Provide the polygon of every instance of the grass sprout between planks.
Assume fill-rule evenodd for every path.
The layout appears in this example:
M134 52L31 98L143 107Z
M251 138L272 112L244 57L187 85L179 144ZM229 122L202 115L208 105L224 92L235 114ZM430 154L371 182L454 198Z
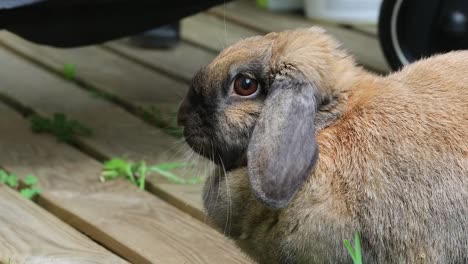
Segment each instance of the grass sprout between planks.
M74 64L68 63L64 65L63 72L64 76L68 79L73 80L75 78L76 68Z
M83 125L77 121L68 118L65 114L61 113L54 113L53 117L51 118L42 117L38 115L32 115L30 118L32 131L36 133L49 133L53 135L60 141L68 143L76 143L76 136L83 136L88 137L92 135L92 130Z
M139 114L141 114L144 120L158 127L163 130L168 134L178 138L181 138L183 135L183 131L181 127L177 126L175 117L176 113L172 112L168 115L164 115L158 107L154 106L147 109L138 109ZM63 70L62 74L66 77L65 78L71 81L76 80L77 71L75 65L71 63L67 63L63 65ZM110 100L113 96L104 91L98 90L94 90L91 92L94 96Z
M136 186L145 191L145 185L148 175L153 172L157 173L172 182L179 184L196 184L202 181L202 177L194 177L187 179L182 178L175 174L172 170L194 166L190 163L181 163L177 162L169 163L163 163L155 165L147 165L145 161L135 162L120 158L114 158L105 162L103 166L103 171L100 178L102 182L120 178L126 179Z
M28 199L32 199L39 194L43 191L37 186L38 178L31 174L26 175L22 180L15 174L7 172L3 170L0 170L0 183L8 186L11 188L20 192L21 196Z
M188 179L181 178L172 171L176 169L193 166L193 164L176 162L170 163L165 163L148 166L145 161L135 162L119 158L114 158L103 163L103 171L100 178L102 182L118 178L123 178L129 181L133 184L144 190L147 176L151 173L157 173L162 176L175 183L182 184L196 184L202 181L202 177L195 177ZM33 132L40 133L49 133L55 136L60 141L67 143L75 143L78 136L91 136L93 131L77 121L70 119L63 113L55 113L52 118L45 118L38 115L31 116L31 125ZM153 106L149 111L143 110L144 119L154 124L169 134L179 138L183 137L182 128L178 127L176 123L176 115L173 111L168 115L163 115L161 109ZM76 77L76 68L74 64L68 63L64 65L63 74L68 79L73 81ZM96 91L98 96L103 97L108 97L105 92Z
M195 184L201 182L201 177L195 177L188 179L184 179L175 174L172 170L193 166L194 164L173 162L174 163L165 163L148 166L145 161L135 162L119 158L114 158L105 162L101 177L101 181L106 181L117 178L124 178L128 180L133 184L144 190L145 188L146 178L148 174L154 172L159 174L171 181L180 184ZM82 136L90 137L93 133L93 131L75 120L70 119L64 113L55 113L52 118L47 118L36 115L30 117L32 132L41 133L49 133L55 136L59 141L67 143L76 143L77 137Z

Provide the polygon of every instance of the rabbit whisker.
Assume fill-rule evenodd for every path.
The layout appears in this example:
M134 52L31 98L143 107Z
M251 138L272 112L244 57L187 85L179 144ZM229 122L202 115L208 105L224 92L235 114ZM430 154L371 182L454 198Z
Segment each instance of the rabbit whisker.
M221 166L223 170L223 175L225 180L226 186L226 193L228 201L227 216L224 233L224 235L229 237L231 229L231 224L232 204L232 198L230 192L228 178L227 171L226 173L225 167L220 155L218 152L218 156L220 160Z
M204 198L204 204L208 205L206 206L211 206L212 204L213 190L215 182L215 176L211 176L210 178L209 176L209 181L208 190L206 190L206 194ZM209 165L208 169L210 170L210 173L215 173L216 166L214 163L213 147L213 143L210 139L209 143L210 142L211 151L209 157L210 163L209 161L208 167ZM205 215L205 220L207 220L208 215ZM219 194L219 189L218 192ZM207 202L208 199L208 204Z

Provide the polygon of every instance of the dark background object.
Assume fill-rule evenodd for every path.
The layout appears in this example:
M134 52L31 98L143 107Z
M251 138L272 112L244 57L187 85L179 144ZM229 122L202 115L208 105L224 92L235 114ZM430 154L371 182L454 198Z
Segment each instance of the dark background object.
M180 39L180 23L175 23L167 25L161 27L144 32L141 34L132 37L131 40L133 44L142 48L155 49L168 49L172 48L177 45Z
M407 64L423 57L426 57L434 54L447 52L454 50L468 49L468 0L384 0L381 8L379 22L379 39L385 55L391 67L396 70Z
M122 37L139 33L165 25L176 22L182 18L191 15L227 1L223 0L128 0L46 0L38 3L7 9L0 9L0 28L4 28L33 42L61 47L70 47L94 44Z

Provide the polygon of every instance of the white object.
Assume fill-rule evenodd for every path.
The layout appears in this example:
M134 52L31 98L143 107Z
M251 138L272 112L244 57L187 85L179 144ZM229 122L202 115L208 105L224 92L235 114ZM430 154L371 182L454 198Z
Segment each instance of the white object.
M381 3L381 0L305 0L305 12L307 17L314 19L323 20L341 23L360 24L376 24L378 20L379 11Z

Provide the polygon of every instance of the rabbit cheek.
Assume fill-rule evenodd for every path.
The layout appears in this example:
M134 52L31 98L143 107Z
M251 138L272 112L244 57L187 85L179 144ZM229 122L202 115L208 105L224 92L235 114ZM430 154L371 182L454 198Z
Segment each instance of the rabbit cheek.
M261 109L261 104L253 102L231 105L226 107L219 117L217 125L218 129L218 136L216 142L218 144L219 154L224 164L227 168L229 170L243 166L246 166L247 160L246 155L246 151L250 140L250 136L252 132Z

